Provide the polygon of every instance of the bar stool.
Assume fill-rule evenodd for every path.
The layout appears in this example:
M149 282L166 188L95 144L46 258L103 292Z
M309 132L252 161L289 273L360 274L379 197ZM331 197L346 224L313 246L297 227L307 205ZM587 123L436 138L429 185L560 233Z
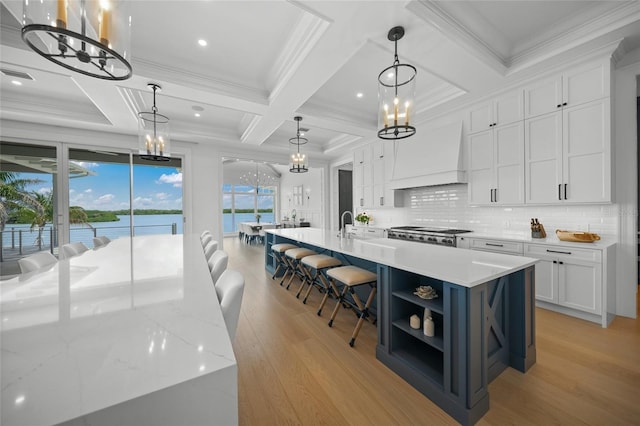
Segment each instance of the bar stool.
M369 317L369 309L375 297L376 293L377 275L374 273L352 265L347 266L338 267L327 270L327 274L334 290L337 294L337 289L334 282L336 281L344 285L342 290L338 295L338 300L332 314L328 325L331 327L341 305L345 304L349 306L355 311L359 318L351 337L349 345L353 347L358 334L366 317ZM363 285L368 285L372 288L365 305L354 290L354 288ZM348 292L350 297L346 298Z
M300 262L303 258L308 256L317 255L318 253L310 249L306 248L294 248L286 251L284 258L289 265L291 274L288 282L286 288L288 290L294 278L297 276L302 280L306 279L304 272L299 268Z
M342 263L339 259L323 254L319 254L305 257L301 261L301 268L308 279L303 281L295 297L299 297L306 281L309 281L309 287L306 292L303 299L303 304L305 304L311 291L314 286L318 288L320 292L325 292L324 300L327 298L331 288L323 273L329 268L337 267L342 265Z
M290 249L297 248L299 247L295 245L288 243L282 243L278 244L274 244L271 248L276 262L276 268L272 277L273 280L276 277L281 268L285 268L285 273L280 284L281 285L284 280L287 273L286 268L287 270L288 265L283 257L285 252Z

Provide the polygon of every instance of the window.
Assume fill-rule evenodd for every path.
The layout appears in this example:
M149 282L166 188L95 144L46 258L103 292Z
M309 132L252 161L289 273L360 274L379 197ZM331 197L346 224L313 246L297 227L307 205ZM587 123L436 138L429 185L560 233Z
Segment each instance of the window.
M239 223L244 222L256 222L256 214L260 214L260 222L275 222L275 201L277 191L275 187L259 187L257 191L254 186L246 185L241 185L223 184L223 232L228 233L237 232Z

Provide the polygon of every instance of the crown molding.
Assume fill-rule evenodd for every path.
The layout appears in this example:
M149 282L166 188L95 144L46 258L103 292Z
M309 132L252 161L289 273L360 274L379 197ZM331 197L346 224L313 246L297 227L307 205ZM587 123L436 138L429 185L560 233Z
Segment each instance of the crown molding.
M26 116L32 119L35 117L46 117L49 121L59 119L71 122L79 122L112 125L108 118L97 109L93 109L87 108L87 105L78 105L74 103L68 103L61 105L58 99L37 98L24 96L16 97L7 94L3 94L2 99L2 116L8 118L14 115L22 117Z
M212 78L210 75L203 75L191 71L162 64L139 58L139 59L134 58L133 65L136 75L142 75L152 78L164 81L176 82L180 85L199 90L208 90L223 95L241 99L260 104L266 105L268 94L265 89L255 88L229 81Z
M329 27L330 22L305 10L301 18L291 33L284 47L276 59L272 69L268 74L273 77L269 78L271 88L269 99L270 103L280 94L301 64L307 56L313 49L322 36Z
M634 1L628 1L584 23L575 26L572 30L550 37L541 36L544 40L512 57L509 64L508 74L513 74L542 61L579 46L640 19L640 2Z
M326 144L326 148L323 150L323 154L330 154L342 149L362 139L362 137L348 134L342 134L332 139Z
M471 54L502 75L504 75L507 69L507 60L490 46L445 11L433 1L427 0L413 0L405 7L411 12L428 24L435 28L454 42L461 46Z

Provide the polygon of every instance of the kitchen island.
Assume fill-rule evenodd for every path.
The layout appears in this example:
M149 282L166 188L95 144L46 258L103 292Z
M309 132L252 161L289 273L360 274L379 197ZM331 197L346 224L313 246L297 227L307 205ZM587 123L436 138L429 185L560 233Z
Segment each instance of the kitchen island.
M339 237L336 233L313 228L268 230L265 246L265 267L272 273L276 262L270 250L273 244L289 242L340 258L346 264L354 264L376 272L378 276L377 310L378 330L377 358L462 424L474 424L489 410L488 384L509 366L525 373L535 362L535 293L534 266L537 259L379 238L365 240ZM415 313L422 318L425 307L430 310L435 324L435 336L429 337L409 326L409 317ZM438 297L430 300L421 299L413 294L417 286L428 286L436 290Z
M150 235L115 239L106 246L58 261L55 265L0 282L2 329L0 336L2 396L0 424L8 426L81 425L168 425L238 424L237 363L201 244L199 235Z

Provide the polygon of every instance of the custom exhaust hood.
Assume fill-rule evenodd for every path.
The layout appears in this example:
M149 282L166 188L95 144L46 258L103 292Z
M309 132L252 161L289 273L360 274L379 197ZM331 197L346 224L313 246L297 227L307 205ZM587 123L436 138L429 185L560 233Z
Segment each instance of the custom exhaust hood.
M396 142L396 155L390 187L394 189L402 189L458 183L466 183L466 172L464 168L462 154L462 121L451 124L418 132L415 137Z

